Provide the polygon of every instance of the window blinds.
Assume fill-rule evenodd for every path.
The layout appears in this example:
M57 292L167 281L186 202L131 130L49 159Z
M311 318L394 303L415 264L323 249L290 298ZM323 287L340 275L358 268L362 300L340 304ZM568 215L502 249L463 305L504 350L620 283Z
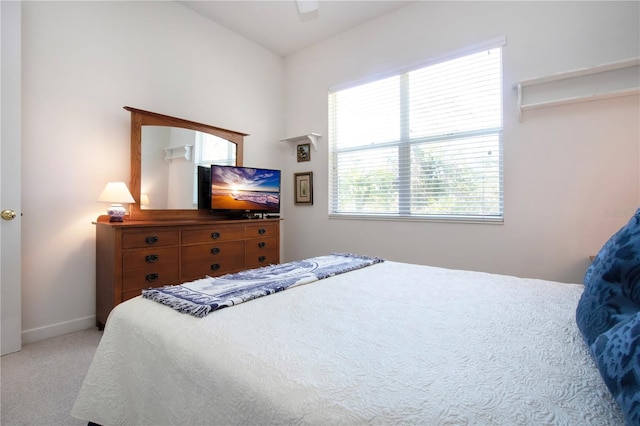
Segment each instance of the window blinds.
M401 73L368 83L329 93L329 214L335 216L501 221L503 213L502 132L502 93L501 48L497 47Z

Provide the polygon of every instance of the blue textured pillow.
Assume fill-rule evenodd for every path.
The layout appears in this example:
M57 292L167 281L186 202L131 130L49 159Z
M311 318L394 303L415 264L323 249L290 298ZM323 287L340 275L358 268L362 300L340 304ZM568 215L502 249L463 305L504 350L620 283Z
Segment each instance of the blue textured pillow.
M640 425L640 312L633 317L615 326L598 337L590 348L605 383L623 410L628 425Z
M628 223L607 241L586 272L584 282L585 288L577 307L576 314L577 324L586 341L607 386L623 410L627 423L635 425L640 423L640 208Z

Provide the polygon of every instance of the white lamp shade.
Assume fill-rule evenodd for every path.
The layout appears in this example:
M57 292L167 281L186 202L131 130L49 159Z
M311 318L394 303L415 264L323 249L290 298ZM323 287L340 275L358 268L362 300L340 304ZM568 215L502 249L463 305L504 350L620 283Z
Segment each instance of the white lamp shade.
M124 182L108 182L97 200L101 202L120 203L134 203L135 201Z

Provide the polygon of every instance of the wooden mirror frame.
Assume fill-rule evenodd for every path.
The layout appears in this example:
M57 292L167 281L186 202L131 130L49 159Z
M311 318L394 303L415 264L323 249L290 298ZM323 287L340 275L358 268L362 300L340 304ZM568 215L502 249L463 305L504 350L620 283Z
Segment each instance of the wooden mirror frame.
M141 167L142 145L142 126L147 125L177 127L208 133L230 141L236 145L236 166L243 166L243 148L244 138L247 134L191 121L125 106L124 109L131 112L131 164L129 189L136 203L130 205L130 220L163 220L200 219L210 217L208 210L185 210L171 209L157 210L140 208L141 190Z

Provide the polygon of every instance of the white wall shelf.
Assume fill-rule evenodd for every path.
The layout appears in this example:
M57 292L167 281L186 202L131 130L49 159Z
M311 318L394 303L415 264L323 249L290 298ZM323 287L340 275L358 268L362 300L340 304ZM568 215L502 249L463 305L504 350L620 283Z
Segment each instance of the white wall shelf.
M192 157L192 153L193 145L189 144L184 144L186 145L167 148L164 148L165 156L165 160L184 159L190 161Z
M518 92L518 111L520 122L524 111L555 106L640 94L640 58L633 58L624 60L570 71L522 81L513 86Z
M318 139L322 136L317 133L310 133L305 135L288 138L282 139L281 138L281 142L287 143L290 148L292 153L295 153L297 144L310 142L316 152L318 151L317 145L318 143Z

